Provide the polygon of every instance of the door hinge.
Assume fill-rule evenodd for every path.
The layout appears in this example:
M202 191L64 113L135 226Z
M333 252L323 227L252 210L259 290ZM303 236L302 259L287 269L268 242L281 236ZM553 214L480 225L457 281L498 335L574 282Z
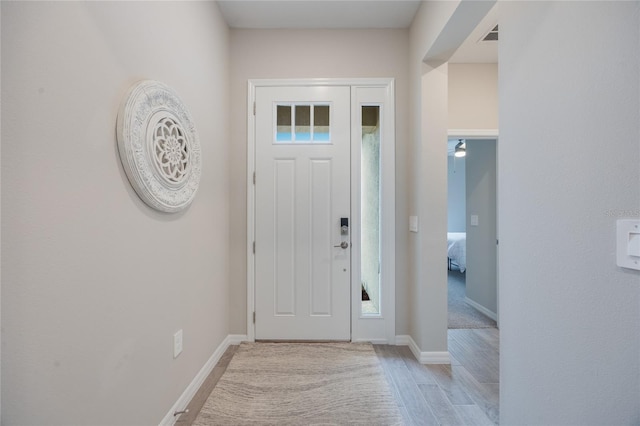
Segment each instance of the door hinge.
M255 254L256 250L256 244L254 240L253 245L253 250L252 248L253 254Z
M253 322L255 325L256 319L256 314L254 310L253 315Z
M256 182L256 174L257 173L253 172L253 183L255 186Z
M256 103L254 100L253 105L253 114L255 117L256 113Z

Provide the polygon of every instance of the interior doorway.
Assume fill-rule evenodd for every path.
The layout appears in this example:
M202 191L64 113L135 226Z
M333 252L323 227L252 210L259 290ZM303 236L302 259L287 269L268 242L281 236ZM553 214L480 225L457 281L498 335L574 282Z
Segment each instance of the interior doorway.
M497 313L497 153L497 138L449 138L448 147L448 218L447 243L448 291L448 329L496 327Z
M492 8L476 15L477 24L462 43L458 42L448 62L448 173L448 251L458 248L451 257L459 257L460 261L448 273L449 311L455 313L457 308L469 316L456 319L449 315L449 328L478 327L496 326L499 319L498 298L498 224L497 205L498 189L497 180L498 166L497 155L499 119L498 114L498 47L499 43L498 6L486 4ZM458 146L463 148L459 158L455 156ZM458 305L452 307L452 301Z

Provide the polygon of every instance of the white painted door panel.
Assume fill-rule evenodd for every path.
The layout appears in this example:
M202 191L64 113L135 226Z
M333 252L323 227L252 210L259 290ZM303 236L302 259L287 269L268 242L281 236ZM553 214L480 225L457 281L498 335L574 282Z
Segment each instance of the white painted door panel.
M256 87L256 139L255 236L256 243L255 266L255 279L256 339L291 340L350 340L350 248L333 247L344 241L350 242L349 235L340 235L340 218L350 218L350 87ZM276 109L278 104L307 104L329 104L330 140L317 143L276 143Z

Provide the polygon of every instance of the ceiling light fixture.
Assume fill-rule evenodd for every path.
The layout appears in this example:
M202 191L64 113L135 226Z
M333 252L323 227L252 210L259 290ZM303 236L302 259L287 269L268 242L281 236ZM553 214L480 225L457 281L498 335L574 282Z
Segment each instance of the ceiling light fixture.
M461 138L459 141L457 145L456 143L454 154L454 156L459 158L461 157L465 157L466 155L466 145Z

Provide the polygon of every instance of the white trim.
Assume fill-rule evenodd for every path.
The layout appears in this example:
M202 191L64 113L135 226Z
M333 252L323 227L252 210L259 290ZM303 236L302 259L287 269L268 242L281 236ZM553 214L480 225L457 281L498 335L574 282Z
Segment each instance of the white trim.
M419 358L418 356L418 361L422 364L451 364L451 360L450 355L448 351L444 351L440 352L421 352Z
M368 339L364 338L362 339L352 339L352 343L370 343L374 345L389 345L390 343L388 339Z
M390 111L390 118L395 130L395 80L391 78L316 78L312 79L250 79L248 83L247 104L247 233L247 308L246 316L247 326L247 341L255 341L255 325L253 321L253 314L255 310L255 257L253 251L253 246L255 235L255 187L253 183L253 174L255 170L255 122L254 107L256 87L303 86L307 87L320 86L350 86L352 89L356 87L384 87L388 89L387 96L393 106ZM389 253L385 260L387 265L386 272L390 291L386 301L388 305L385 312L386 339L374 339L375 342L384 340L392 345L395 339L395 161L395 134L393 134L394 142L394 148L389 152L387 161L394 170L388 172L394 182L387 184L383 182L384 197L390 197L391 201L388 208L384 212L386 216L382 226L389 236L385 247ZM352 311L351 326L354 321Z
M419 360L421 359L421 353L420 349L417 344L412 338L413 337L409 336L408 346L416 359Z
M368 86L375 87L386 86L395 79L391 78L310 78L308 79L250 79L249 84L254 87L284 87L301 86L305 87L322 86L357 86L364 87Z
M252 80L248 80L247 117L247 219L247 242L246 246L247 252L247 310L246 315L248 340L252 342L255 341L255 325L253 321L255 309L255 269L253 247L255 235L255 225L254 218L255 206L254 202L255 198L255 186L253 182L253 178L255 171L255 115L253 114L255 101L255 91L256 83Z
M247 336L243 335L228 335L218 347L197 374L178 399L160 422L161 426L170 425L174 425L178 418L173 413L185 409L193 398L196 393L200 388L205 380L211 372L230 345L236 345L247 340Z
M464 301L471 306L482 313L495 321L497 320L497 314L469 298L465 297Z
M249 341L248 336L246 335L228 335L226 339L227 341L228 339L228 345L239 345L240 343Z
M388 114L389 121L393 127L390 131L390 135L386 136L388 142L392 137L393 146L386 145L381 151L381 166L383 170L381 189L381 200L383 200L381 224L382 260L385 266L382 271L381 279L388 289L383 293L386 298L388 317L385 323L386 327L386 335L391 343L395 343L396 293L396 198L396 150L395 79L390 79L387 88L387 106L385 114Z
M397 335L395 338L395 345L398 346L408 346L411 338L409 335Z
M351 145L351 215L353 224L352 241L357 243L352 245L352 271L351 275L352 291L352 341L384 341L393 344L395 339L395 192L395 81L391 79L380 79L377 84L351 85L352 120ZM381 226L380 230L381 242L381 307L380 315L361 315L361 270L357 267L361 260L361 251L358 242L361 238L361 226L360 222L361 208L360 204L361 190L361 151L362 129L360 125L361 119L361 106L380 106L381 141L380 150L380 194L382 202L380 208Z
M498 129L448 129L448 137L451 138L474 139L479 139L492 138L490 139L498 138L499 134Z
M499 138L496 138L496 171L495 169L496 177L496 252L496 317L495 319L497 328L500 328L500 282L499 278L500 274L500 248L499 244L500 234L500 218L499 213L500 201L499 197L500 193L500 178L499 174L500 170L499 151L500 146L499 143Z
M422 352L410 335L400 335L396 337L396 346L408 346L415 357L421 364L451 364L451 358L448 351L434 352Z

